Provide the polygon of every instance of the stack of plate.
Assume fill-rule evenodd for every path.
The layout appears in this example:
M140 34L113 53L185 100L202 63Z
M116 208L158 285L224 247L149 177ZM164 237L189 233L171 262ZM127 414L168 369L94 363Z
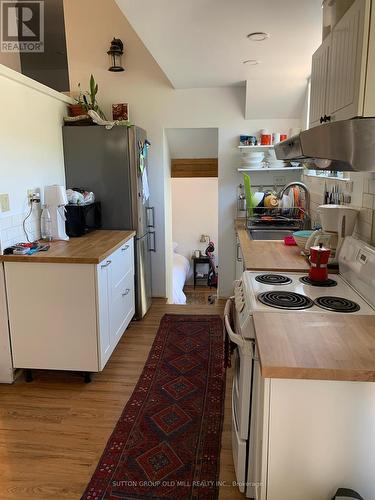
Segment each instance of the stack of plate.
M240 166L243 168L262 168L262 163L264 159L264 153L262 152L248 151L242 151L242 153L240 162Z
M284 167L286 163L282 160L278 160L276 157L275 151L273 149L269 149L266 153L264 159L264 160L267 164L268 168L282 168Z

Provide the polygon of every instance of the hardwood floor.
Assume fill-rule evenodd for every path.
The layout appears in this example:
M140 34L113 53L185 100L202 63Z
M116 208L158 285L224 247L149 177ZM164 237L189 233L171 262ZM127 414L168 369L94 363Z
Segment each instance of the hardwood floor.
M81 375L65 372L34 372L34 382L28 384L21 378L12 385L0 385L0 500L28 500L32 499L59 500L75 500L79 499L95 468L107 441L141 373L161 318L165 313L204 314L222 314L224 305L221 301L213 305L169 306L157 298L144 321L132 323L103 372L93 376L92 384L83 384ZM228 370L221 458L220 480L227 482L220 490L220 500L234 500L245 498L232 483L235 479L232 459L230 402L231 398L231 371Z

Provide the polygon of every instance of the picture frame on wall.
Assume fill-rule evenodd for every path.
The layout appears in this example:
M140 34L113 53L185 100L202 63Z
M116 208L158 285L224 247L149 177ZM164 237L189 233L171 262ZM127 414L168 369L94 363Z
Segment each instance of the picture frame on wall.
M115 122L117 120L120 121L129 121L129 104L127 103L120 103L118 104L112 104L112 118Z

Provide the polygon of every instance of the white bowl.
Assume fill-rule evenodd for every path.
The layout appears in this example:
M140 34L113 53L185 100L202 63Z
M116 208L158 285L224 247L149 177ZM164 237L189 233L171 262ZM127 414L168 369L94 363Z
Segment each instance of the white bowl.
M245 158L259 159L264 157L264 153L263 152L257 153L259 152L251 152L253 153L243 154L242 157Z
M260 204L264 197L265 193L263 192L255 192L252 197L254 202L255 206L258 206Z

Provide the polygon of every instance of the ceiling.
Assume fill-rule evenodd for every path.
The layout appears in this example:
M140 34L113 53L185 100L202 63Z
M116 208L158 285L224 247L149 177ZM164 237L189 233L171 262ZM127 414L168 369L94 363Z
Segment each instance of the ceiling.
M321 0L115 0L126 17L175 88L192 88L243 85L248 80L286 80L301 81L310 75L311 56L321 42ZM250 42L245 35L254 31L265 31L271 34L270 38L262 42ZM262 62L256 66L241 63L248 59L255 59Z

